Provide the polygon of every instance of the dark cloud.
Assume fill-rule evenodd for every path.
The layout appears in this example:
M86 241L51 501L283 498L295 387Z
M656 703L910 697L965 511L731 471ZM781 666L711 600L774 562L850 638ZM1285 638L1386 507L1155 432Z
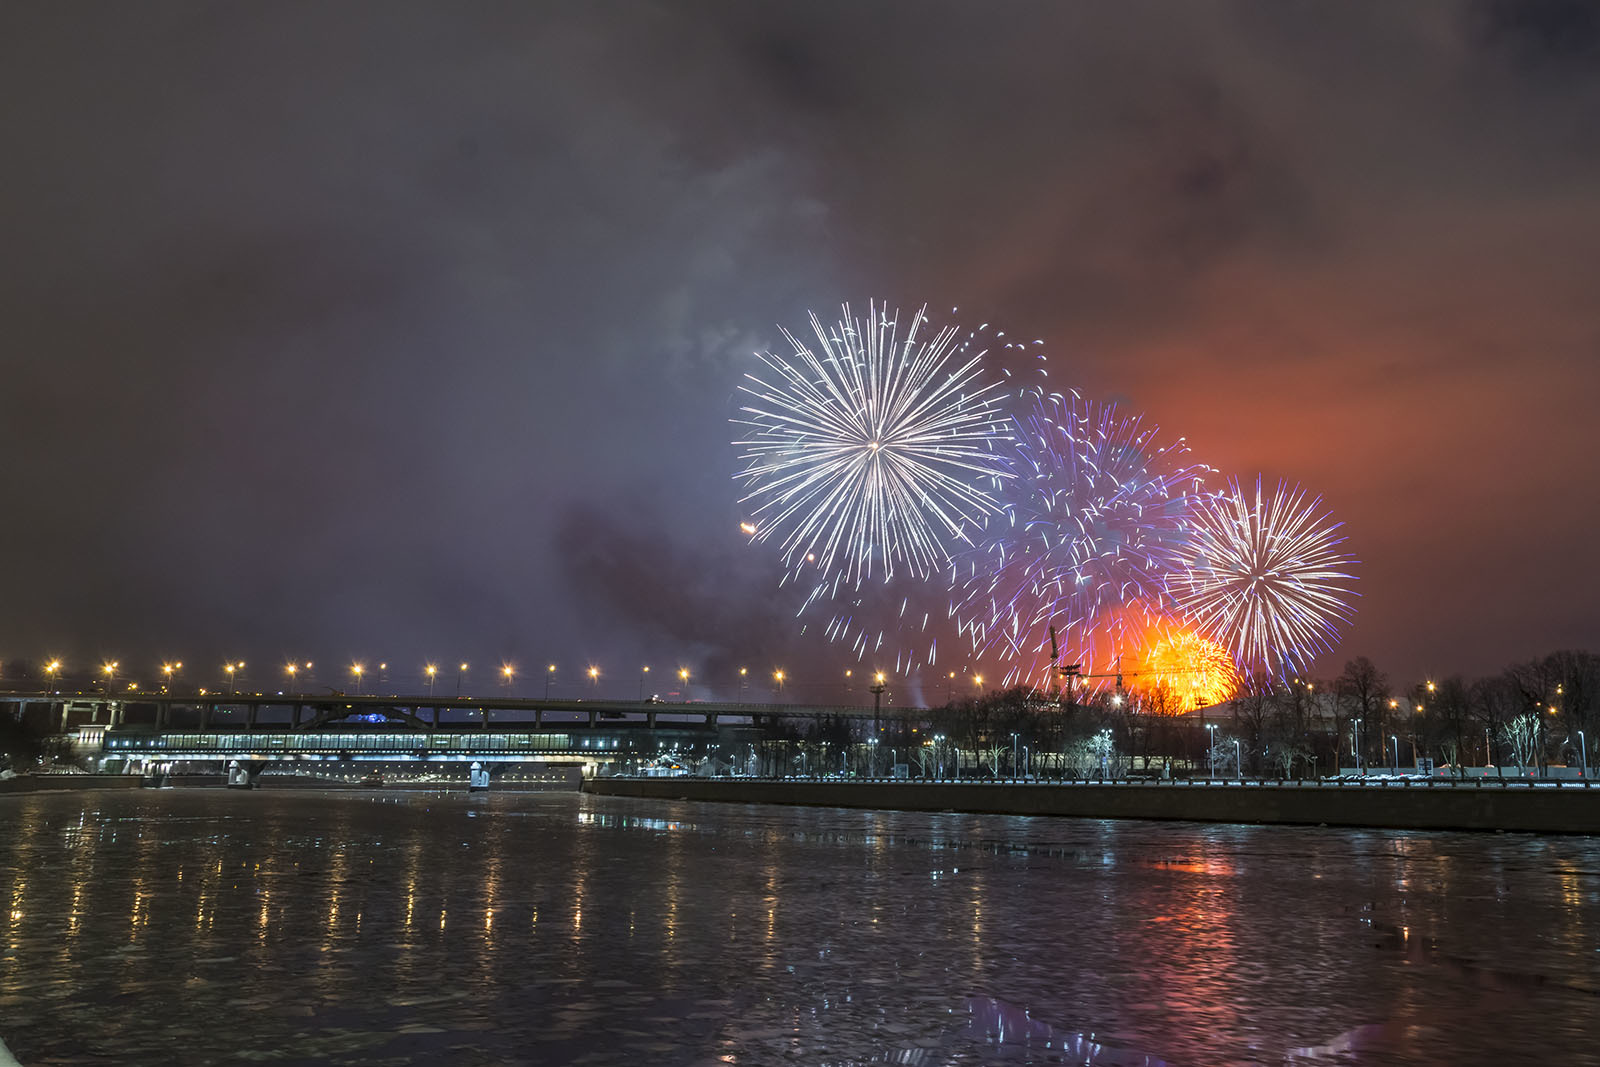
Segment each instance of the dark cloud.
M1600 238L1594 12L1584 4L808 4L276 5L251 9L168 2L138 7L16 6L0 11L0 322L9 460L0 466L7 614L0 655L236 655L578 658L609 651L662 660L784 655L824 673L842 656L796 630L766 554L739 541L727 415L747 355L812 308L875 297L948 307L1051 342L1053 374L1093 395L1126 397L1218 467L1291 476L1325 492L1366 562L1361 619L1346 645L1399 673L1459 669L1600 639L1582 604L1600 594L1585 531L1597 520L1587 398L1600 394L1600 329L1589 288Z

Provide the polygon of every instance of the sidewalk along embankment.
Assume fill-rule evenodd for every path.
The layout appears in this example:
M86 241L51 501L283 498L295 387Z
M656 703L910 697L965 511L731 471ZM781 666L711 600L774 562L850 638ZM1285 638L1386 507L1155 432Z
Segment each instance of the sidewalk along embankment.
M586 779L583 791L602 796L989 814L1343 826L1394 829L1500 831L1576 834L1600 834L1600 788L1511 785L1346 784L1254 783L1222 785L1172 783L1152 784L877 782L615 777Z

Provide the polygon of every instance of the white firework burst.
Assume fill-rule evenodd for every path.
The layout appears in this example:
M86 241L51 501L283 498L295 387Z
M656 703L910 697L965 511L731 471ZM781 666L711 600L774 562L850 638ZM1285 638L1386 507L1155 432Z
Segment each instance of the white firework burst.
M751 398L732 422L749 428L737 445L743 467L736 476L747 488L740 502L750 509L747 530L755 541L775 540L792 575L814 568L818 577L812 599L873 580L890 581L899 569L923 579L948 566L953 546L963 543L983 516L998 511L993 487L1008 474L993 449L1010 435L1000 404L1004 386L985 380L978 354L956 344L956 328L939 329L929 340L925 308L916 313L902 336L897 315L874 303L864 324L845 306L839 323L827 326L813 313L810 318L815 346L782 331L793 350L786 358L758 352L765 372L748 374L740 390Z
M1169 585L1180 607L1205 635L1227 647L1242 668L1280 674L1304 669L1317 654L1333 650L1341 625L1349 625L1354 616L1351 566L1357 562L1338 548L1344 541L1340 528L1321 507L1321 499L1280 482L1271 496L1265 496L1259 476L1252 497L1233 479L1225 491L1207 499L1196 513L1183 567L1172 575Z

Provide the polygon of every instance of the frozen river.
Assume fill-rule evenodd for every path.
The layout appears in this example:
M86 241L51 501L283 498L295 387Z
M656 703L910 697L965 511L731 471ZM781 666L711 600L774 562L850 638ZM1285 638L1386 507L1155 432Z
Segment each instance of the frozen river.
M169 790L0 796L0 1038L26 1067L75 1063L850 1064L1600 1063L1600 839L1064 820L706 805L540 794L475 796L388 792Z

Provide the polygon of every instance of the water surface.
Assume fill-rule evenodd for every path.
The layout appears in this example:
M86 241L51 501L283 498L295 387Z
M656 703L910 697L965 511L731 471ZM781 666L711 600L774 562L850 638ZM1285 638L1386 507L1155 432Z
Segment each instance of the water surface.
M730 806L541 794L470 796L427 793L170 790L0 796L0 1036L26 1067L86 1063L967 1064L1600 1063L1600 843L1592 839L1176 824Z

